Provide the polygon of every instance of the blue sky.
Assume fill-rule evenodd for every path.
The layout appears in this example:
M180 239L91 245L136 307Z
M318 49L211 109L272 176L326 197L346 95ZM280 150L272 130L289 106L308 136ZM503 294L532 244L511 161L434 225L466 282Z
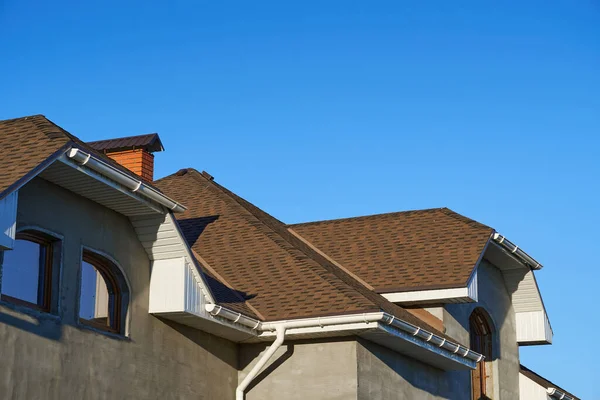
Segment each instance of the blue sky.
M537 276L554 329L555 344L521 349L521 362L583 398L599 398L595 337L600 328L597 245L600 136L600 5L597 1L409 2L207 2L64 2L0 0L0 119L42 113L85 141L159 131L167 151L156 156L158 177L188 166L209 171L216 180L288 223L411 209L446 206L495 228L546 265Z

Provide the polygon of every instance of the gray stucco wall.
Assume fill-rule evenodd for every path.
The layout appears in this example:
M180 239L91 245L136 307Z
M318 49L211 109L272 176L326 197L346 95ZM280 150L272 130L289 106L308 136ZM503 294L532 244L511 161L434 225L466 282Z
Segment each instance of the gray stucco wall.
M347 341L332 341L317 343L297 342L285 343L275 354L267 365L248 388L245 400L273 400L277 399L296 400L348 400L357 398L357 369L356 340ZM241 382L254 365L269 344L240 345L240 365L239 382Z
M519 350L516 338L516 324L515 313L511 301L511 297L506 288L503 276L500 270L485 260L483 260L478 269L478 282L479 286L477 303L457 304L445 305L444 322L447 334L464 344L469 346L469 318L473 310L477 307L482 307L487 311L493 321L496 330L493 354L492 368L494 399L506 400L519 398Z
M237 381L237 345L227 341L196 330L151 316L148 312L150 263L128 219L123 216L41 179L34 179L19 191L17 226L35 225L64 236L59 309L56 316L23 309L0 302L0 398L7 399L233 399ZM128 338L114 338L77 325L77 313L80 259L82 245L101 251L113 257L121 265L131 285L130 327Z
M357 344L358 384L358 400L379 400L412 399L435 400L442 399L465 400L470 399L469 374L458 374L441 370L404 356L386 348L360 338Z

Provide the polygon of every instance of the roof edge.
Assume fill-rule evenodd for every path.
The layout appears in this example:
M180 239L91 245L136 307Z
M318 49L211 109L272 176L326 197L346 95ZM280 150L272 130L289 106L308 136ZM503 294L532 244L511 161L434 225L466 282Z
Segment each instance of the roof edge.
M431 345L452 354L476 363L484 359L483 355L475 352L464 346L453 342L403 320L383 311L354 314L350 313L337 316L328 316L264 322L253 319L221 306L213 304L206 304L206 311L214 317L220 317L232 323L240 324L257 331L264 332L272 332L280 328L287 329L332 326L341 326L354 323L366 323L377 322L400 330L417 339L421 347L428 351L432 351Z

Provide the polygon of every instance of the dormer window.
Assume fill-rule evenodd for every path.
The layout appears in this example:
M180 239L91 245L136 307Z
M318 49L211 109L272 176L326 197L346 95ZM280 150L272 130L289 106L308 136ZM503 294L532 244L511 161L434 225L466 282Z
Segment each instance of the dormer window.
M4 252L4 259L2 265L2 285L1 296L2 300L16 304L29 307L48 312L52 311L53 307L54 275L55 277L54 259L58 252L60 242L57 238L42 232L34 230L26 230L17 233L14 248Z

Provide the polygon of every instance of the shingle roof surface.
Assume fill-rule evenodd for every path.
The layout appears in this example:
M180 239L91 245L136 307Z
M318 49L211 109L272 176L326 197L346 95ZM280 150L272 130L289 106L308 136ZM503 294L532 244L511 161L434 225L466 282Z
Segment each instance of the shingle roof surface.
M412 211L291 225L291 228L338 262L342 264L381 293L423 289L433 289L465 286L493 231L491 228L469 219L446 208Z
M70 141L70 137L59 127L52 123L43 116L38 115L27 117L0 121L0 196L15 183L24 177L31 171Z
M559 390L576 399L580 399L578 397L563 389L559 386L544 378L528 368L520 364L520 372L527 377L546 389L551 388L559 389Z
M187 241L194 251L216 271L245 301L246 305L223 290L224 285L216 279L209 283L220 304L240 312L247 312L248 306L258 311L264 320L288 319L384 310L397 317L443 336L440 332L420 320L400 307L389 302L379 295L371 291L317 254L290 233L283 223L216 183L207 175L188 168L154 183L167 194L185 203L189 210L176 216Z
M141 135L111 139L89 142L86 144L99 151L105 151L110 150L115 151L136 148L143 148L150 152L163 151L163 146L157 133Z
M76 146L91 154L118 169L138 179L143 179L103 154L95 150L87 144L41 115L34 115L10 120L0 120L0 199L31 174L42 164L58 152L65 150L69 147Z

